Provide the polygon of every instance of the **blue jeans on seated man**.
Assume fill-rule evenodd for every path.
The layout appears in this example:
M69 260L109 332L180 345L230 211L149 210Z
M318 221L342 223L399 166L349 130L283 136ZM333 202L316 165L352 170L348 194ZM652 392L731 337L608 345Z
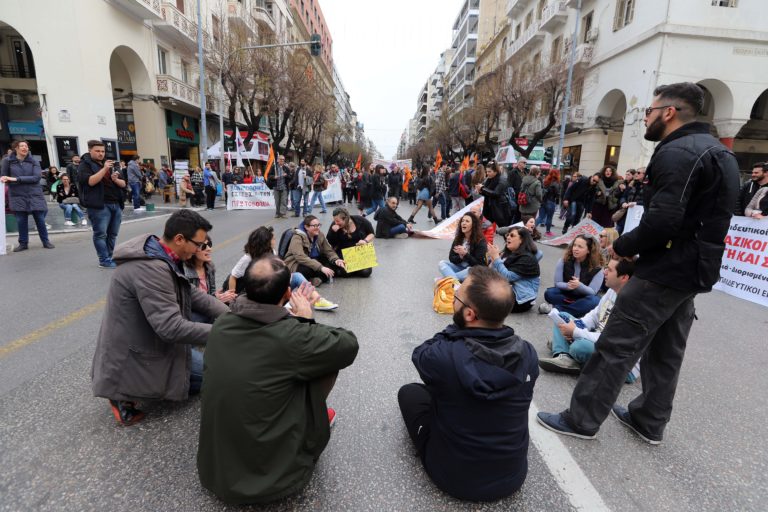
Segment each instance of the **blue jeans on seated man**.
M189 394L191 395L198 394L201 389L203 381L203 353L192 346L191 351L190 380Z
M562 312L565 312L579 318L584 316L598 305L600 300L600 296L594 295L580 296L576 294L568 292L564 292L555 286L546 290L544 296L545 301Z
M43 244L49 243L49 239L45 220L47 213L46 211L34 211L32 212L14 212L17 221L18 233L18 244L26 246L29 242L28 229L28 216L32 214L40 239Z
M78 216L77 220L82 220L84 217L83 211L78 204L59 204L60 208L64 211L64 216L66 221L72 221L72 212L74 211Z
M392 238L393 237L398 234L406 233L407 231L407 226L404 224L400 224L391 228L390 227L389 234Z
M447 260L441 260L439 263L439 270L444 277L453 277L462 282L465 280L468 275L469 269L469 263L455 264Z
M112 262L112 256L119 231L122 217L122 211L119 204L115 203L105 203L104 208L100 209L92 208L88 208L88 214L91 222L93 233L93 243L101 264Z

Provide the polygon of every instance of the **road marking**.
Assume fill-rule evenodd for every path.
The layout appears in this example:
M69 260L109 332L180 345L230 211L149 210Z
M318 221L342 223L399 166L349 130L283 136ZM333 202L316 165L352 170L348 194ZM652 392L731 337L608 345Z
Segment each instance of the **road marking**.
M57 319L7 344L0 347L0 359L1 359L22 348L38 341L68 325L76 321L102 310L106 303L106 296L96 302L81 308L75 311ZM241 238L246 231L250 232L250 229L241 232L237 235L217 245L212 251L225 247Z
M567 448L560 439L559 435L544 428L538 424L536 416L539 411L536 405L532 402L529 409L529 427L530 437L561 490L565 493L572 506L578 511L610 511L609 507L605 504L600 495L574 459Z

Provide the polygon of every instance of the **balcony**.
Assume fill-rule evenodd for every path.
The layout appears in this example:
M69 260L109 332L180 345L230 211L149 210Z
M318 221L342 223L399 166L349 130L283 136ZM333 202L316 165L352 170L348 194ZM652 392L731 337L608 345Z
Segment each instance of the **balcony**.
M532 120L525 125L525 133L531 135L535 133L544 129L548 123L548 118L543 116L541 117L537 117Z
M161 0L106 0L110 3L125 12L140 20L152 20L157 21L162 20L161 4Z
M542 12L542 16L539 27L541 31L551 32L556 27L566 23L568 14L565 0L556 0L544 8Z
M264 0L256 0L253 9L253 16L260 29L265 31L271 35L277 35L277 29L276 24Z
M235 0L229 0L227 6L227 10L230 27L238 31L241 31L247 38L255 37L257 33L256 23L252 16L247 12L242 3Z
M574 67L588 68L593 57L594 47L592 44L588 43L577 45L574 63ZM565 47L565 57L567 63L570 58L570 46L568 43Z
M522 13L527 4L527 0L508 0L508 4L507 13L509 17L513 18Z
M420 113L418 120L420 121L418 122L422 124L426 123L427 117L426 109L424 109L424 112Z
M569 107L567 118L567 124L584 124L586 120L586 108L582 105L574 105Z
M156 24L155 26L158 32L174 44L184 47L193 48L197 48L197 25L189 19L172 4L169 2L163 2L161 9L162 17L164 21Z
M510 46L507 52L507 59L512 57L523 48L533 43L542 41L544 38L544 34L540 32L537 24L532 25L515 41Z
M168 101L172 104L176 102L182 103L189 107L200 109L199 91L196 87L191 86L172 76L168 75L162 75L158 74L156 80L157 90L159 99Z

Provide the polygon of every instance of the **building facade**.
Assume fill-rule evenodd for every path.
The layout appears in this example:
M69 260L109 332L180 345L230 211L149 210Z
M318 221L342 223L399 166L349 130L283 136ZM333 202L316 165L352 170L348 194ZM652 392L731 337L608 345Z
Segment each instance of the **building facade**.
M472 97L472 88L475 76L475 70L480 10L480 0L466 0L463 4L453 26L452 35L452 46L453 54L447 74L448 78L447 84L448 114L454 116L471 103Z

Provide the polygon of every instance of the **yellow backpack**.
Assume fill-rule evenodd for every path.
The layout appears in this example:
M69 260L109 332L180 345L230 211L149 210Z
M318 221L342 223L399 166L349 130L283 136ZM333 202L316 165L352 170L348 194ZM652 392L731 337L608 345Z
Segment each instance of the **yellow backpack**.
M454 287L460 283L455 277L445 277L436 281L434 287L433 309L440 314L453 314Z

